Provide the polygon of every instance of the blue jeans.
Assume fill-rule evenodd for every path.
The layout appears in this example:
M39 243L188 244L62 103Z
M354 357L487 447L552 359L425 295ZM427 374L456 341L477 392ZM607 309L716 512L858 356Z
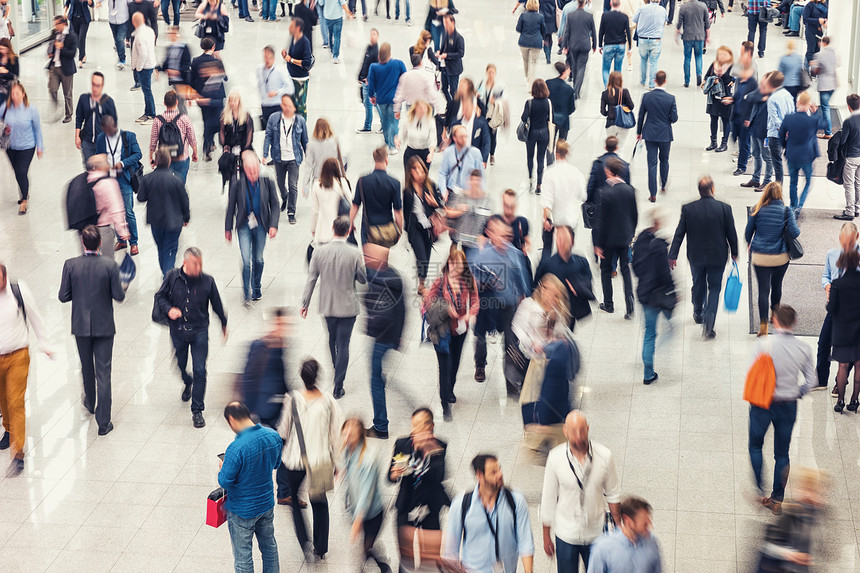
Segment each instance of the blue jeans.
M590 545L572 545L567 543L556 537L556 546L558 573L579 573L579 558L581 557L586 571L587 570L590 556Z
M655 78L659 59L662 49L662 43L660 39L652 40L639 38L640 66L640 84L645 85L647 78L648 86L652 88L655 86Z
M411 14L410 13L410 0L403 0L405 12L406 22L410 21ZM400 0L395 0L395 19L399 19L400 13Z
M704 45L704 41L683 40L684 58L684 83L689 85L691 78L690 67L692 56L695 55L695 60L697 80L702 76L702 56Z
M172 4L174 17L173 24L178 26L180 22L180 0L161 0L161 12L165 22L169 26L172 24L169 16L169 8Z
M383 121L379 107L370 102L369 89L367 83L362 84L362 93L365 111L365 120L363 128L365 130L369 130L372 128L373 108L375 107L380 118L380 121Z
M323 40L323 46L330 46L330 38L328 25L326 20L323 14L323 5L317 2L316 6L321 35Z
M275 21L277 18L277 14L278 0L262 0L262 5L261 18L264 20Z
M245 300L261 298L261 278L264 264L263 255L268 230L261 225L251 229L247 223L236 228L241 256L243 263L242 270L243 292Z
M770 182L773 175L773 171L772 162L769 150L765 146L765 139L761 138L751 137L751 151L754 162L754 171L752 176L752 180L761 183ZM761 179L762 161L765 165L765 172L764 179Z
M771 498L777 501L783 501L785 487L787 480L790 466L789 451L791 436L797 413L797 401L792 401L773 402L768 410L750 405L748 448L756 485L760 491L764 492L762 477L763 456L762 449L765 436L769 426L773 423L774 431L774 455L775 465L773 475L773 487Z
M155 117L156 113L154 99L152 91L151 80L153 69L149 67L149 69L138 70L137 73L144 99L145 106L144 115L151 117Z
M607 83L611 67L614 71L621 72L624 58L626 51L626 44L611 44L603 46L603 70L602 68L604 87Z
M832 135L832 121L830 105L830 100L833 93L833 89L828 91L823 91L819 92L820 100L820 109L826 123L825 132L826 135Z
M795 32L800 32L800 23L802 11L804 6L797 5L793 5L790 9L789 13L788 26L790 31Z
M342 17L337 19L331 20L326 19L326 25L328 29L329 45L333 58L338 58L340 54L341 36L343 21Z
M125 64L126 60L126 55L124 39L126 38L128 22L125 22L121 24L110 24L111 31L117 53L119 63Z
M748 41L753 42L755 38L756 29L758 28L759 32L758 51L760 53L764 53L766 48L767 30L768 23L759 20L759 13L754 14L748 14Z
M388 344L375 341L373 347L371 367L371 393L373 409L373 427L380 432L388 432L388 423L385 392L385 386L386 382L383 373L383 361L386 353L394 348L394 344Z
M175 267L175 260L178 248L178 240L182 229L168 229L161 227L151 226L151 230L157 249L159 266L163 277L167 272Z
M206 362L208 355L208 330L204 328L198 331L182 331L171 329L171 337L178 365L184 385L192 385L191 412L202 412L205 406L204 402L207 379ZM192 376L188 375L186 370L190 348L192 363Z
M185 183L186 181L190 163L190 158L185 158L187 159L181 160L171 161L169 168L172 172L176 175Z
M692 302L695 315L703 316L703 326L706 334L714 330L715 318L718 308L724 269L724 265L716 266L699 265L691 263L692 281Z
M653 368L654 360L655 345L657 334L657 322L659 316L662 312L668 321L671 316L671 311L661 309L643 304L643 310L645 321L645 328L642 355L644 366L644 378L648 379L654 376L655 373Z
M248 5L248 0L238 0L238 5L239 19L243 19L250 16Z
M233 552L235 573L253 573L254 569L252 554L254 536L256 536L262 556L262 569L264 573L279 573L279 564L277 543L275 538L274 519L274 507L256 517L248 519L240 517L231 512L227 512L227 520Z
M134 193L130 183L120 176L116 179L118 181L126 212L126 219L129 230L129 238L128 242L132 245L138 245L138 232L134 210Z
M749 127L744 126L742 120L736 124L739 149L737 168L745 171L747 167L751 151L751 145Z
M441 40L443 28L442 25L436 25L431 23L430 27L430 31L434 47L441 46Z
M392 102L388 104L377 104L382 125L383 134L385 142L389 149L395 148L395 144L394 139L398 132L398 124L394 117L395 110Z
M788 168L790 180L789 186L790 196L790 207L797 209L802 209L810 189L811 183L811 178L813 173L812 168L812 163L802 164L796 164L788 161ZM806 180L804 188L800 196L799 201L797 195L799 174L802 169Z

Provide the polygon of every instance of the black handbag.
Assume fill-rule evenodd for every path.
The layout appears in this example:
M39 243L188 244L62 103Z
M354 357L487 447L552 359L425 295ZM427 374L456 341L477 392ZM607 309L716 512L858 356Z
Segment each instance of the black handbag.
M581 205L582 212L582 216L583 226L587 229L592 229L595 221L597 205L595 203L586 201Z
M782 233L784 242L789 255L790 260L796 260L802 258L804 254L803 248L798 239L791 236L788 229L788 207L786 207L784 214L784 224Z

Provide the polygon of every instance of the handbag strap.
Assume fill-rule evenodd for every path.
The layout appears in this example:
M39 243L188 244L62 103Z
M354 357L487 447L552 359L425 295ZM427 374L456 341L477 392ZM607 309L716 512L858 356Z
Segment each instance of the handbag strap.
M618 93L618 104L616 105L622 105L622 91L624 90L619 90Z
M300 450L301 459L306 471L310 473L310 465L308 459L302 426L299 417L296 405L296 398L291 396L291 413L292 423L295 428Z
M362 207L362 221L369 223L367 216L367 206L364 195L363 190L361 183L362 179L359 179L357 185L359 193L361 197Z

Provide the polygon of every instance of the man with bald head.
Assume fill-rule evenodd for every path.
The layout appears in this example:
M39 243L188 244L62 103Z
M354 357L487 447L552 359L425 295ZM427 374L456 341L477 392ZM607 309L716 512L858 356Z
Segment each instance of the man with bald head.
M620 486L612 454L608 448L589 439L589 427L586 419L580 411L574 410L568 414L564 426L564 434L567 442L552 449L547 458L540 512L543 528L544 550L549 557L557 552L558 573L575 573L579 571L580 556L587 570L591 544L601 534L604 523L604 497L616 523L620 523ZM555 528L555 545L550 533Z
M374 414L372 427L367 435L383 439L388 439L388 424L385 393L385 379L382 372L383 362L386 352L400 348L405 319L405 306L403 282L398 272L394 269L388 266L389 249L372 243L364 243L364 259L367 272L367 290L364 296L364 302L367 312L367 335L374 339L371 366L371 394Z

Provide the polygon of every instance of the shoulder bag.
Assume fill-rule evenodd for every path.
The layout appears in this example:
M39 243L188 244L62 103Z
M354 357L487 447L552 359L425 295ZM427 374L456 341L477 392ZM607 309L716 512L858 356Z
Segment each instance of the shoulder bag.
M6 150L10 147L11 143L11 128L5 121L6 113L8 110L8 101L7 105L4 110L2 119L0 119L0 149Z
M297 438L299 445L302 462L307 474L307 488L310 499L314 500L325 499L326 493L334 488L334 469L331 461L324 462L312 468L308 459L303 431L296 406L295 397L291 397L291 405L292 423L295 429Z
M358 190L361 196L362 206L362 215L363 223L367 229L366 234L368 242L388 248L394 247L399 240L402 232L393 220L382 225L376 225L370 224L367 214L367 203L363 191L361 180L358 181Z
M786 207L784 213L783 239L790 259L795 260L802 258L804 253L802 245L798 239L791 236L788 227L788 207Z
M527 118L525 121L521 121L517 128L516 132L517 138L520 142L527 142L530 129L530 114L531 110L532 100L529 100L526 104L527 114L526 112Z
M755 361L750 368L746 376L743 399L748 402L753 406L765 409L769 409L772 402L775 385L775 370L771 353L771 345L768 339L765 347L765 351L758 355Z
M623 88L618 93L618 102L615 108L615 125L620 128L627 129L635 127L636 123L635 116L631 110L622 105Z

